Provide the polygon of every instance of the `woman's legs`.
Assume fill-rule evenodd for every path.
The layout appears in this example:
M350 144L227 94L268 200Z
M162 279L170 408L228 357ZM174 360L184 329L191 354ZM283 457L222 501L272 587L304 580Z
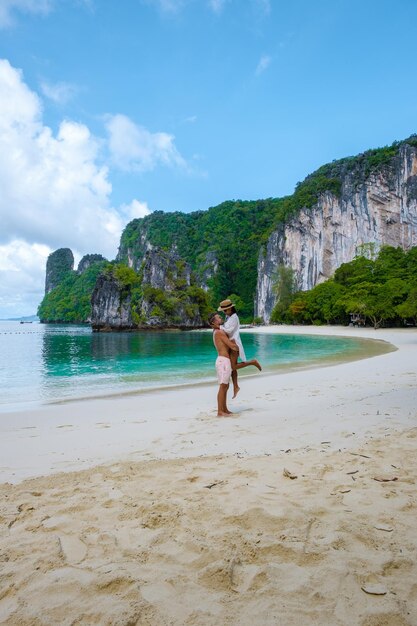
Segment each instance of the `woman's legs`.
M237 373L238 365L237 361L238 357L238 352L232 351L231 350L230 356L232 371L233 394L233 398L235 398L239 392L240 388L238 385L238 375Z
M262 368L258 360L256 359L252 359L252 360L239 363L236 364L236 369L241 369L250 366L255 366L260 371L262 371ZM232 366L233 368L233 363Z
M253 359L248 361L237 363L238 356L238 352L231 351L230 356L232 371L233 394L233 398L235 398L240 390L238 383L238 375L237 370L250 366L254 366L260 371L263 369L257 359Z

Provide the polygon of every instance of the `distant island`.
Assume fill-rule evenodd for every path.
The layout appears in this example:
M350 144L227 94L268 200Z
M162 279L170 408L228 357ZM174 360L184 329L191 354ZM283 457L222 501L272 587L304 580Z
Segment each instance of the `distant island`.
M207 314L222 299L229 297L235 301L243 322L267 323L271 322L332 323L414 324L417 316L414 303L417 299L415 280L417 233L417 134L408 139L325 165L299 183L291 196L252 201L228 201L204 211L167 213L158 211L129 223L123 231L116 259L110 262L99 255L86 255L75 271L73 253L67 248L57 250L48 257L45 296L37 312L42 322L90 323L95 330L151 328L196 328L204 325Z
M29 316L24 316L9 318L4 318L0 320L1 321L9 321L28 322L38 322L40 318L36 315L31 315Z

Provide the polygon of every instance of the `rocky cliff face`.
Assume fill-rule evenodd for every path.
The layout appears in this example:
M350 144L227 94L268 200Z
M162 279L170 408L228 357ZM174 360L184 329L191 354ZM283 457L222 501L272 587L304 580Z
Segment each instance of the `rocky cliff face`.
M170 253L155 247L149 247L140 265L140 276L135 283L128 284L114 274L106 273L99 277L92 295L92 325L94 330L129 330L137 328L197 328L203 326L200 292L194 284L190 266L181 259L175 251Z
M116 259L117 262L125 263L129 267L138 272L140 271L143 260L146 253L152 251L153 247L148 239L146 229L142 231L138 228L138 235L133 244L134 245L128 245L121 241Z
M144 283L154 288L161 289L168 292L175 290L178 285L190 287L191 281L191 266L182 260L175 250L169 253L161 249L150 247L145 254L141 267Z
M62 280L74 267L74 257L72 251L68 248L62 248L55 251L48 256L46 267L45 294L49 293L62 282Z
M352 260L364 244L374 243L377 248L384 244L406 249L417 244L417 148L406 144L401 146L395 158L385 167L379 168L370 173L359 166L343 175L340 197L326 191L311 209L302 209L295 218L272 233L265 247L260 251L258 263L258 277L255 304L255 315L269 322L275 302L273 291L274 275L279 265L285 265L294 269L299 290L308 290L331 276L341 264Z
M94 264L100 262L106 261L105 257L99 254L88 254L83 256L78 265L77 271L78 275L83 273Z
M50 254L46 263L45 294L49 293L58 286L66 274L74 269L74 256L69 248L60 248Z
M133 322L131 306L131 298L130 294L124 292L123 287L117 279L112 276L100 275L97 280L92 296L91 303L91 323L94 330L119 330L123 329L127 330L135 328L136 324Z
M215 277L219 269L219 264L216 252L211 250L206 253L204 260L202 261L200 269L198 273L198 279L201 286L206 292L209 290L209 284L211 280Z
M143 285L152 288L143 290L143 296L140 313L144 326L161 327L197 328L203 325L200 309L197 302L188 291L192 284L192 274L190 265L180 258L176 251L169 252L153 247L148 247L141 266L143 278Z

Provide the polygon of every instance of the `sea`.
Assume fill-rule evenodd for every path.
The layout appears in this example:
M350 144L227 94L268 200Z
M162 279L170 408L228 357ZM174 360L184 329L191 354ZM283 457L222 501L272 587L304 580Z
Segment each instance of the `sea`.
M88 325L62 325L6 321L0 321L0 412L36 407L42 404L132 392L144 392L151 389L210 382L216 383L214 363L216 357L211 331L150 331L94 333ZM242 336L247 358L258 358L265 373L315 366L330 362L360 358L369 354L369 342L353 338L283 334L278 335L246 332ZM258 373L254 368L248 368L239 372L239 376Z

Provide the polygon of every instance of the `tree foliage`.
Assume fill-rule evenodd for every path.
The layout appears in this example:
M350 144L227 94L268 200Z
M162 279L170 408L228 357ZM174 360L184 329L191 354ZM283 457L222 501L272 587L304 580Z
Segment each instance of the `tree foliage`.
M417 248L413 248L406 252L399 248L383 246L378 254L372 258L361 256L348 263L341 265L336 271L334 277L318 285L309 291L294 293L290 299L286 295L285 306L279 299L272 314L272 321L281 322L310 323L314 324L349 323L351 314L357 316L377 328L383 325L417 324Z
M74 271L67 272L60 284L49 293L45 295L39 307L37 313L41 321L54 322L83 323L88 321L91 315L91 295L95 285L98 276L107 263L106 261L100 261L92 265L81 274Z
M275 275L273 278L273 290L277 302L272 313L271 320L273 322L281 320L285 321L286 317L286 312L293 299L296 288L295 272L292 268L281 265L276 269Z
M72 251L68 248L60 248L49 255L47 260L46 273L46 286L48 291L56 287L72 272L74 265L74 257Z

